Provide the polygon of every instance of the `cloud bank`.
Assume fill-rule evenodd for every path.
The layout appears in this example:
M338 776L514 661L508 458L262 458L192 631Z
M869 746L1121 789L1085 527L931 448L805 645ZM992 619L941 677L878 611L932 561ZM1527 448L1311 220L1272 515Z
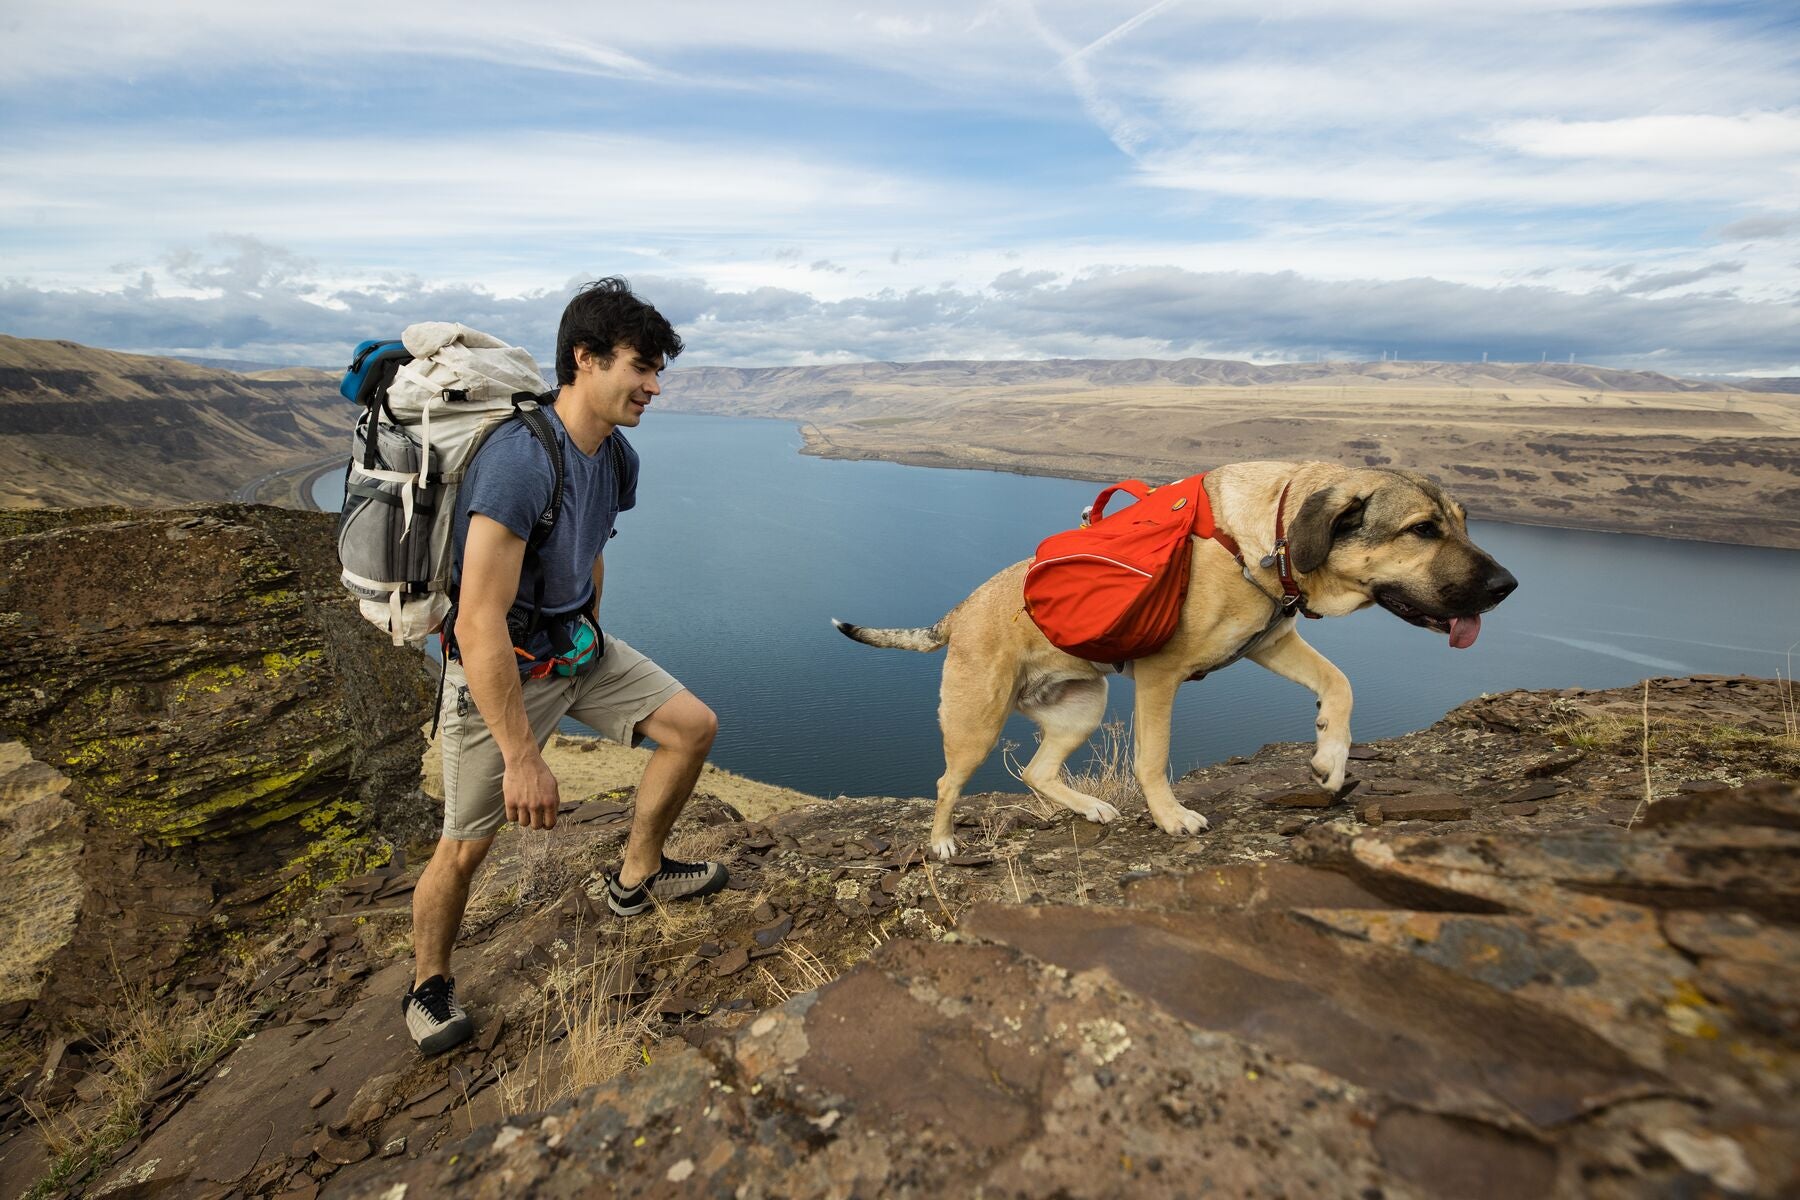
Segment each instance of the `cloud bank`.
M1624 269L1600 286L1578 293L1536 285L1483 287L1428 278L1326 280L1291 272L1202 272L1168 266L1094 269L1071 276L1013 270L994 277L987 286L892 289L832 300L783 287L722 288L680 276L637 275L632 283L680 327L691 348L680 364L770 365L875 360L1207 356L1268 362L1324 358L1373 359L1389 352L1408 359L1515 361L1566 360L1694 373L1742 370L1784 372L1800 364L1800 314L1795 307L1707 291L1666 294L1680 285L1738 271L1742 265L1724 261L1685 279ZM577 279L558 287L505 296L474 286L397 279L376 287L325 287L311 280L308 264L276 247L243 239L210 256L184 251L120 291L44 288L16 281L0 286L0 328L28 337L60 337L77 328L107 347L335 367L356 342L423 320L456 319L528 347L548 362L560 311Z

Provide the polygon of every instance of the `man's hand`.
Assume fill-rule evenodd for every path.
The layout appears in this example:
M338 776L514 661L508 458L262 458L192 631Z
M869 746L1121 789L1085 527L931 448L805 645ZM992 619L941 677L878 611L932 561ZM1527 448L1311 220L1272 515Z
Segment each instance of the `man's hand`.
M526 761L506 767L503 780L504 807L507 818L522 827L529 829L551 829L555 824L560 803L559 787L555 776L540 754L532 754Z

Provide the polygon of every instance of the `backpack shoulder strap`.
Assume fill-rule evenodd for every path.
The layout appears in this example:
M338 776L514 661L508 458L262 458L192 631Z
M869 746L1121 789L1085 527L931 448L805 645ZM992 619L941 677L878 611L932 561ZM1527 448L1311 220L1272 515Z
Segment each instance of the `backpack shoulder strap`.
M553 530L562 506L565 482L565 466L560 446L549 420L542 411L536 395L529 393L516 393L513 398L515 415L548 453L553 473L553 492L549 505L535 524L526 541L526 562L535 569L534 595L522 634L527 636L542 627L545 586L544 572L536 567L540 547L547 541Z
M625 496L627 463L624 436L616 426L607 439L615 478L615 509L621 506Z
M553 492L549 505L534 526L528 541L528 548L534 549L544 543L550 535L559 516L564 497L566 469L560 445L548 419L544 414L535 395L521 393L514 396L515 413L535 439L543 445L550 458L553 476Z

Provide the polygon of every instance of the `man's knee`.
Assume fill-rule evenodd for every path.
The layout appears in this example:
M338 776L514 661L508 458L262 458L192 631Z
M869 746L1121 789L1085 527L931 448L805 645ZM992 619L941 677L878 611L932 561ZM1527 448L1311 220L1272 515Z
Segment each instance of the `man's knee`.
M445 837L440 838L432 858L432 865L440 865L439 869L449 872L466 883L473 879L491 848L493 836L470 840L461 840Z
M709 751L716 737L718 726L717 716L711 708L696 699L690 710L684 713L680 722L680 735L677 739L680 748L692 753L703 755Z
M660 745L684 754L703 756L710 750L717 733L718 721L714 711L690 692L681 692L640 724L640 729Z

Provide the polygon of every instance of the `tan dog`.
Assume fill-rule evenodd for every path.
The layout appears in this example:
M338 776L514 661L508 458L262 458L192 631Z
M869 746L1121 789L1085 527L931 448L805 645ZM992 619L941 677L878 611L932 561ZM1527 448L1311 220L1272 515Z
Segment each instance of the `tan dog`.
M1216 468L1204 480L1218 527L1238 540L1244 567L1217 540L1195 539L1188 593L1176 632L1158 652L1123 666L1136 683L1134 770L1153 820L1169 835L1198 834L1208 821L1177 803L1167 775L1172 706L1178 686L1244 657L1311 690L1319 698L1312 776L1325 789L1342 787L1350 743L1351 689L1343 673L1300 638L1274 566L1261 565L1273 553L1279 505L1303 607L1321 616L1341 616L1376 603L1411 623L1448 634L1457 649L1474 644L1481 618L1518 586L1513 576L1469 540L1464 509L1431 480L1411 472L1350 468L1324 463L1251 462ZM1052 646L1023 610L1023 583L1029 560L1002 570L931 628L871 629L833 621L845 635L870 645L927 652L949 645L938 709L946 754L931 835L931 850L944 859L955 853L952 814L965 782L991 752L1009 712L1015 708L1037 723L1042 740L1022 776L1033 791L1097 823L1116 818L1115 807L1070 787L1061 774L1064 761L1091 736L1103 718L1109 665L1078 659Z

